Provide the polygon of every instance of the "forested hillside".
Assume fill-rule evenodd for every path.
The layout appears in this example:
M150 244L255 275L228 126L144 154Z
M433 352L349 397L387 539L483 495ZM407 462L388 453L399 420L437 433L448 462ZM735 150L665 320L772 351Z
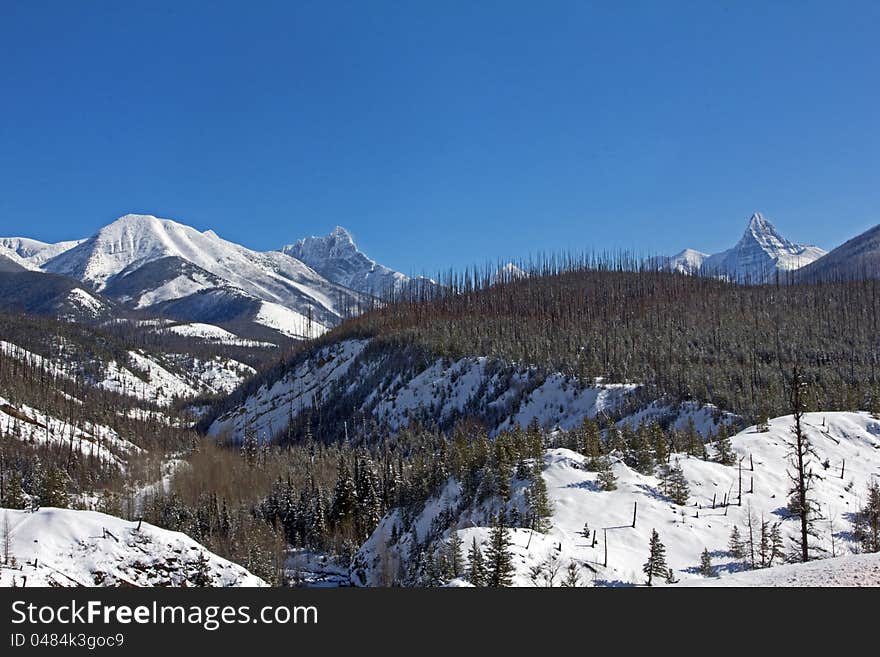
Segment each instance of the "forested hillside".
M348 321L324 337L319 344L353 338L373 338L383 342L416 345L439 357L483 356L540 367L587 380L600 377L607 382L634 382L655 386L659 393L708 402L750 418L785 412L785 377L797 362L814 389L812 403L815 408L854 409L876 403L878 312L878 282L872 281L808 284L737 285L713 278L654 271L634 272L628 263L548 262L531 268L532 274L496 282L487 270L448 277L439 296L400 296L393 302Z

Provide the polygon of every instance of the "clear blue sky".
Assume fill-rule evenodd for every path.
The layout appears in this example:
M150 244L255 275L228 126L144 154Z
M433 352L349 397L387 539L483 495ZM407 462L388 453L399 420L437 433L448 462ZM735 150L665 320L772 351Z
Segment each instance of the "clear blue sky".
M628 248L670 253L687 246L711 251L729 246L739 237L752 210L761 210L791 239L831 247L880 221L880 3L872 2L452 2L99 2L1 1L0 6L0 235L21 234L51 241L88 235L125 212L146 212L182 221L254 248L267 249L345 224L371 256L409 274L562 248Z

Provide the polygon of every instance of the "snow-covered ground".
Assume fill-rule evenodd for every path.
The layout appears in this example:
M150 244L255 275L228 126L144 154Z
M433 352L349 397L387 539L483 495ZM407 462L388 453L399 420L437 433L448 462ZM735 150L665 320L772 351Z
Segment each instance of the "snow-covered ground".
M7 523L11 532L10 554L17 563L0 566L0 587L95 586L191 586L196 585L200 559L206 560L201 572L210 578L212 586L266 586L265 582L243 568L212 553L184 534L161 529L146 523L133 522L93 511L78 511L45 507L35 512L0 509L0 529Z
M202 393L220 394L229 392L254 373L254 368L233 359L216 356L211 359L202 359L180 354L168 354L160 363L160 357L143 351L129 351L127 363L112 361L103 364L103 372L90 383L99 388L112 391L163 406L170 406L175 400L196 396ZM53 376L74 380L78 378L77 368L61 357L47 358L5 341L0 341L0 352L43 369Z
M602 413L613 413L622 407L641 386L635 383L615 384L592 380L585 382L558 374L543 377L535 367L502 366L484 357L468 357L457 360L437 359L422 367L391 372L357 403L361 412L372 414L377 421L395 431L417 419L441 423L466 415L483 416L492 435L516 425L527 426L535 417L545 430L570 429ZM369 342L365 340L349 340L325 347L276 381L264 385L241 406L217 419L210 428L211 435L227 434L236 439L242 439L246 427L253 429L261 439L268 440L285 428L289 419L335 392L352 395L363 381L379 378L388 370L380 354L364 354ZM728 422L738 419L714 408L686 402L678 405L656 404L623 419L636 426L642 419L665 419L683 429L692 418L697 431L704 435L716 431L720 418Z
M772 419L768 433L750 427L730 439L742 465L742 500L739 504L739 468L677 454L691 491L686 505L675 505L664 493L660 478L639 474L617 459L613 466L618 489L604 492L597 483L598 475L587 470L584 456L567 449L547 450L543 474L553 508L550 530L545 534L521 528L512 531L516 586L531 586L530 570L553 556L561 566L556 585L570 562L578 567L583 584L612 586L644 584L643 565L647 560L651 531L656 528L667 551L667 561L677 580L703 579L699 572L701 552L707 548L720 575L744 570L744 560L732 558L727 544L734 525L746 537L749 512L758 528L762 519L780 523L788 550L798 522L786 512L790 465L786 443L791 436L792 416ZM808 413L805 429L818 455L812 466L817 476L813 495L822 519L816 524L819 535L814 544L828 555L846 555L858 550L851 533L852 514L861 507L868 481L880 475L880 422L866 413ZM450 479L441 496L431 499L397 544L391 542L392 529L405 530L399 510L389 513L358 553L351 577L356 584L375 585L383 580L383 563L408 562L414 536L423 543L433 529L448 537L448 528L436 526L438 516L451 509L466 549L475 537L480 544L488 542L490 517L501 507L498 499L460 508L460 484ZM511 505L523 510L525 482L514 481ZM588 539L582 534L585 524L598 533ZM632 527L634 506L637 510L636 527ZM731 503L725 507L721 504L726 495Z
M255 322L276 330L289 337L296 338L313 338L318 337L327 331L328 327L314 319L310 321L306 315L276 303L268 302L263 302L254 320Z
M304 409L313 407L316 400L329 391L332 386L346 375L354 360L366 346L366 341L350 341L322 349L317 358L302 363L286 376L269 386L263 386L240 407L234 412L220 418L211 425L208 433L213 436L227 435L243 438L246 427L254 428L260 440L269 440L278 432L286 427L290 417L294 416Z
M14 404L0 396L0 436L10 436L29 443L54 445L60 448L66 445L83 455L124 467L124 461L127 456L143 451L139 447L119 436L112 428L102 425L88 423L83 426L77 426L46 414L25 404Z
M805 563L786 564L767 569L741 572L712 578L688 579L671 586L701 587L880 587L880 552L868 554L851 554L846 556L817 560Z
M223 344L251 347L273 347L278 346L272 343L246 339L215 325L203 323L189 323L171 326L156 331L160 332L169 333L185 337L190 337Z

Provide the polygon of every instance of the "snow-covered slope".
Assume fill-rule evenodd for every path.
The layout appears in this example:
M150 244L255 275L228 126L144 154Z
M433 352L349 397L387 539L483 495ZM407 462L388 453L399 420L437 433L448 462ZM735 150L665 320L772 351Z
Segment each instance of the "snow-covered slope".
M350 340L322 348L308 358L292 366L278 378L264 383L235 407L216 418L208 430L213 435L242 440L246 428L255 431L261 440L269 440L287 427L289 420L319 404L330 414L334 414L334 405L372 417L393 432L416 421L447 428L464 416L479 416L492 434L516 425L526 426L536 417L542 427L569 429L580 424L586 417L622 412L640 386L636 384L606 384L599 381L582 381L559 374L544 375L535 368L505 364L483 357L425 360L425 356L391 353L381 348L371 348L368 340ZM644 418L684 422L691 416L702 433L715 430L722 414L715 409L687 403L666 405L659 402L630 412L634 425Z
M54 243L48 243L28 238L18 237L0 238L0 247L7 249L15 253L33 269L37 269L50 259L78 245L84 240L65 241Z
M243 568L214 554L184 534L161 529L146 523L133 522L93 511L79 511L46 507L34 512L0 509L0 528L7 522L11 532L10 555L17 564L0 566L0 587L22 587L133 586L140 587L209 585L221 587L232 586L261 587L267 584Z
M828 558L804 563L785 564L766 569L741 572L710 578L690 578L673 585L688 587L874 587L880 587L880 553L867 553Z
M47 358L5 341L0 341L0 350L3 354L44 370L51 375L73 380L81 379L97 388L111 391L161 406L169 406L176 400L196 396L204 393L215 394L227 393L255 372L254 368L229 358L218 356L208 359L189 356L185 354L155 354L140 350L127 352L125 362L114 360L103 362L71 362L63 356L64 346L58 345L59 355L54 358Z
M804 266L823 256L825 251L815 246L795 244L782 236L775 227L758 212L752 215L746 230L738 243L732 248L705 258L700 269L703 273L728 277L734 280L757 283L766 282L772 279L776 273L794 270Z
M14 404L0 395L0 436L11 437L33 444L47 445L62 449L66 445L71 446L82 456L95 459L99 462L122 467L129 456L144 451L131 442L120 437L115 430L107 426L91 424L81 427L48 415L25 404Z
M329 280L357 291L381 297L389 291L397 289L409 280L405 275L375 262L358 249L350 233L338 225L329 235L321 237L314 236L301 239L293 244L285 245L281 251L303 262Z
M606 586L644 584L643 565L647 560L650 535L655 528L666 548L667 562L677 580L703 579L699 572L701 552L707 548L719 575L741 571L749 559L734 559L727 547L734 525L748 538L746 524L750 511L758 527L762 519L780 523L786 549L791 548L790 536L796 533L797 520L786 511L790 464L786 442L791 436L792 416L772 419L768 433L750 427L731 438L733 449L742 462L742 504L738 504L739 468L676 454L691 491L686 505L676 505L664 493L660 477L636 473L618 459L613 466L618 489L604 492L599 485L597 473L588 471L585 457L566 449L547 450L543 475L553 509L550 528L545 534L518 527L512 533L516 585L531 586L530 569L553 557L561 567L556 586L570 562L578 568L582 584ZM817 454L811 466L817 475L813 495L823 520L817 523L816 546L836 555L850 554L857 550L851 530L852 514L861 506L869 479L880 476L880 422L866 413L807 413L804 426ZM475 537L480 545L488 542L489 519L504 504L496 497L477 504L463 500L460 484L451 478L440 496L433 497L410 523L401 509L389 512L357 555L352 568L352 582L365 586L381 583L388 563L402 562L402 572L406 572L415 540L421 545L446 539L453 519L466 548ZM513 478L508 512L516 507L523 517L525 482ZM869 572L863 576L876 578L877 560L867 560ZM595 543L582 534L585 524L597 531ZM845 567L862 571L860 560ZM637 508L636 527L632 527L634 504ZM720 504L727 495L731 504L725 507ZM773 566L782 564L777 556Z
M126 215L101 229L95 235L47 261L43 266L43 270L76 278L97 291L103 291L138 308L154 307L161 303L193 297L207 291L220 289L232 295L276 304L304 315L311 313L317 325L330 326L357 307L359 296L345 287L331 282L298 260L277 251L260 253L222 239L212 231L201 232L176 222L147 215ZM223 304L223 297L212 298Z

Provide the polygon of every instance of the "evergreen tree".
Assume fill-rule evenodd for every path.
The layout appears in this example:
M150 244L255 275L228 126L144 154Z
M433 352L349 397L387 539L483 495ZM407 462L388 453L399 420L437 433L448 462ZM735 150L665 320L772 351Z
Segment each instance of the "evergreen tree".
M482 551L480 547L477 543L476 537L474 537L468 554L467 579L473 586L478 587L486 586L487 582L487 573Z
M52 467L47 473L43 480L43 484L40 494L40 505L45 506L63 508L67 508L69 501L67 490L67 477L64 471L57 467Z
M667 485L668 495L673 502L678 505L686 505L690 494L689 485L684 475L680 462L676 460L668 475Z
M452 578L457 578L462 576L464 571L464 558L462 550L463 542L457 530L457 526L454 522L449 531L449 537L446 543L446 559L449 566L449 573Z
M658 532L653 528L650 543L649 557L643 567L643 572L648 576L647 585L652 586L653 576L668 577L667 566L665 556L665 546L661 543Z
M733 465L736 461L736 456L733 451L731 442L726 425L722 423L719 428L715 445L718 453L718 461L724 465Z
M548 519L552 516L552 512L545 482L542 473L542 460L537 459L529 472L530 486L527 490L527 499L529 511L528 519L530 528L539 532L546 532L549 528L550 524Z
M503 512L499 512L493 523L489 538L489 545L487 551L487 587L508 587L512 585L514 569L512 557L510 550L512 543L506 526Z
M712 577L716 576L716 572L711 560L711 556L707 548L705 548L701 555L700 566L700 574L705 577Z
M736 559L743 559L745 556L745 547L738 527L734 526L731 532L728 545L731 556Z
M0 502L0 506L10 509L23 509L25 505L25 500L24 491L22 485L22 478L20 473L16 471L12 471L3 489L3 498Z
M349 519L353 519L358 507L358 501L355 483L343 456L339 456L337 467L337 478L333 493L330 516L333 523L340 524Z
M867 498L865 504L856 514L855 531L855 537L859 542L863 551L871 553L880 552L880 485L874 480L868 484Z
M596 463L596 470L598 473L597 482L600 488L604 491L614 491L617 487L616 483L617 478L613 471L612 464L610 459L607 455L599 458Z

